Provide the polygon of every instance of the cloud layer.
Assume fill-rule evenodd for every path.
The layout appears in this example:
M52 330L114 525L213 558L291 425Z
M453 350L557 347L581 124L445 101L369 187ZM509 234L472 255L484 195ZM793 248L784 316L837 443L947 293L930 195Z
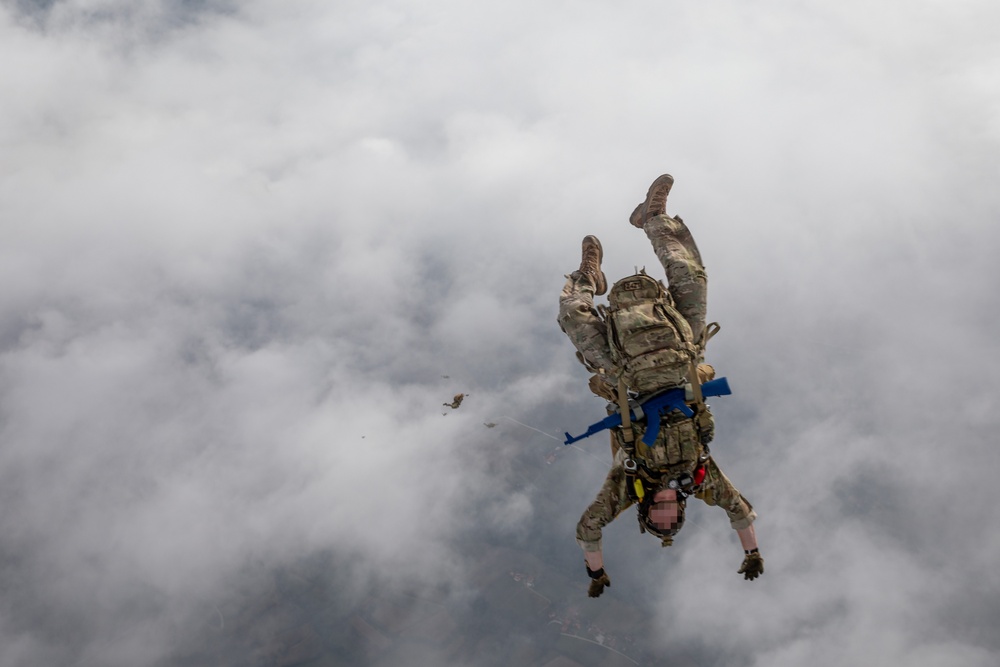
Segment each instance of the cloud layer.
M383 2L185 3L65 0L0 6L0 137L5 157L0 168L0 586L0 663L134 665L169 660L203 614L232 592L234 573L331 554L353 581L345 605L371 581L473 589L468 540L527 545L578 563L571 527L603 477L603 443L559 454L566 473L547 490L519 476L518 460L601 411L555 322L556 296L587 232L603 238L609 278L657 263L644 237L625 221L655 175L669 170L678 180L669 204L693 229L711 274L711 316L724 324L708 355L737 391L717 404L720 464L758 508L768 574L751 587L734 575L740 551L718 510L695 511L678 550L666 554L624 517L609 529L607 558L617 589L644 591L666 647L699 663L993 665L1000 649L994 637L998 521L991 511L998 370L996 220L1000 87L994 74L1000 53L987 30L1000 16L987 2L745 6L634 2L624 6ZM470 394L459 411L442 406L458 391Z

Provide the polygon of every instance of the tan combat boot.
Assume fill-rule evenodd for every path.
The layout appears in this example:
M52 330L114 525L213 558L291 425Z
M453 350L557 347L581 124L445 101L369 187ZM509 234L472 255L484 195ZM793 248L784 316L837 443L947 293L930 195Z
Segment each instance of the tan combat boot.
M656 178L649 188L645 201L639 204L630 216L631 224L641 229L649 217L664 214L666 200L674 181L673 177L667 173Z
M594 235L589 235L583 238L582 247L582 257L579 271L589 277L595 288L595 295L603 295L607 289L606 278L604 274L601 270L601 263L603 256L603 250L600 241Z

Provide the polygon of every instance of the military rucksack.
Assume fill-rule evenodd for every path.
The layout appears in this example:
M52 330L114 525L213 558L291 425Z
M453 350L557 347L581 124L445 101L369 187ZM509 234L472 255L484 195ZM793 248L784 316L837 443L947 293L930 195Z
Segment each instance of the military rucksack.
M661 282L650 277L644 271L616 282L608 294L609 307L602 311L608 326L608 336L612 360L622 371L622 378L630 390L643 394L682 385L686 382L691 362L698 360L699 350L695 344L690 326L686 320L673 306L671 297Z

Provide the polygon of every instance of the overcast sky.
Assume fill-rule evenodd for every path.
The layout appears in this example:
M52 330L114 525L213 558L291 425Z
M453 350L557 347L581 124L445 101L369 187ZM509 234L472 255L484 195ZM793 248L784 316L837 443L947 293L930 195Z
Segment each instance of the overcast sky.
M759 511L758 533L768 573L751 584L734 574L743 556L722 511L696 507L676 547L663 551L626 516L609 533L605 562L613 581L647 591L664 646L748 666L882 665L987 667L1000 662L1000 522L996 510L1000 252L1000 7L986 0L679 2L247 1L3 0L0 14L0 664L146 665L171 655L187 616L223 597L239 569L331 552L352 565L357 585L373 578L465 583L455 537L488 530L493 540L523 541L525 526L544 531L578 564L572 528L606 472L586 452L608 457L603 438L558 459L574 481L557 525L540 524L531 488L516 488L495 467L603 415L554 319L563 276L577 267L584 234L601 237L609 279L658 266L647 239L626 220L656 175L675 175L668 210L689 222L709 270L711 319L723 324L707 355L736 393L716 401L718 462ZM457 391L471 394L459 411L442 407Z

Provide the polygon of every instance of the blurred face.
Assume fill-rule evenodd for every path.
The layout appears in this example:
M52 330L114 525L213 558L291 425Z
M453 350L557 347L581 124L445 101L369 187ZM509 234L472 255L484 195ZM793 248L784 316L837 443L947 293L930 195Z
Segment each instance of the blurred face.
M667 489L658 492L653 498L653 502L649 508L648 513L650 521L658 530L667 531L671 530L676 527L679 511L677 500L676 491Z

